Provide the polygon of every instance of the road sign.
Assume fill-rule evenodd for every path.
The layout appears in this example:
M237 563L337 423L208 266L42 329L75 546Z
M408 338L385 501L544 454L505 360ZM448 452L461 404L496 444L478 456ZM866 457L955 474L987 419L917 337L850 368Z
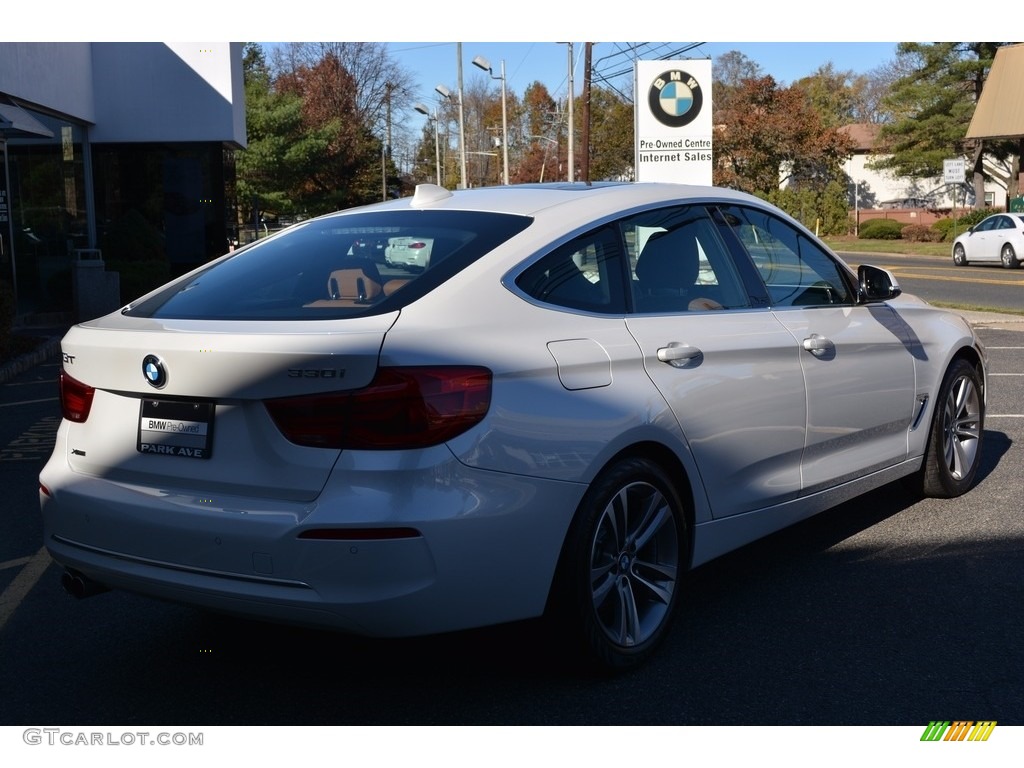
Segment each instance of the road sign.
M965 161L962 157L957 159L947 159L943 161L944 179L944 183L949 184L960 184L964 183L966 170Z

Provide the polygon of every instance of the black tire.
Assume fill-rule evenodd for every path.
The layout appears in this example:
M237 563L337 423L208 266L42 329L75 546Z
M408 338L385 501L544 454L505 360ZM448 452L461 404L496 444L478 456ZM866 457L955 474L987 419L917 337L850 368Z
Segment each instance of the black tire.
M574 648L582 646L586 656L604 670L622 671L641 665L654 651L670 629L679 604L679 579L689 563L689 540L684 506L671 480L657 463L641 458L626 458L604 470L584 496L568 535L556 581L552 618Z
M984 395L982 379L975 367L965 360L961 359L953 362L946 373L937 399L921 475L921 490L926 497L952 498L963 494L972 486L981 460L984 431Z
M1001 262L1004 267L1009 269L1016 268L1019 264L1019 263L1014 250L1010 243L1005 243L1002 247L1000 253Z
M958 243L959 244L954 245L953 252L953 263L957 266L966 266L968 263L966 257L966 253L963 245Z

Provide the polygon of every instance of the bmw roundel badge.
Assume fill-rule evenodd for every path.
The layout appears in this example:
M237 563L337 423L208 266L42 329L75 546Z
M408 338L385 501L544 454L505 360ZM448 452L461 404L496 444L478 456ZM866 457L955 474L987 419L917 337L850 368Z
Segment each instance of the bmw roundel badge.
M703 104L703 93L699 82L690 74L681 70L668 70L655 78L648 92L648 105L653 116L662 124L674 128L678 128L689 124L700 114Z
M142 365L143 373L148 383L155 388L163 388L167 382L167 374L163 362L156 355L147 355L144 359Z

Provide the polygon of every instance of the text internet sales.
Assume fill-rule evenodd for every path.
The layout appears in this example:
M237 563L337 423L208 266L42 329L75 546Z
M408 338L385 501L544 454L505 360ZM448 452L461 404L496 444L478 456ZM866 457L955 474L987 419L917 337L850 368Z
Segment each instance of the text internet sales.
M674 153L641 153L640 158L641 162L668 162L712 160L712 152L676 152Z
M654 140L640 139L640 161L645 162L708 161L712 159L711 147L713 143L708 139L696 139L687 138L675 140ZM662 150L661 152L644 152L644 150ZM684 150L685 151L667 152L663 150ZM688 151L690 150L708 150L706 151Z

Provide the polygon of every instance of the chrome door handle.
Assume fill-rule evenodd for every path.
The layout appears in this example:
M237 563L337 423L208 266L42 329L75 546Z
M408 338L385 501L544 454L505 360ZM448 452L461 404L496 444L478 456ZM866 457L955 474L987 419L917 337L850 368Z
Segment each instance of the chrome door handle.
M826 355L835 351L835 344L828 338L815 333L809 337L804 339L802 343L803 349L818 357Z
M699 348L676 342L672 342L668 346L657 349L657 356L659 361L667 363L675 367L684 367L689 363L699 359L704 355Z

